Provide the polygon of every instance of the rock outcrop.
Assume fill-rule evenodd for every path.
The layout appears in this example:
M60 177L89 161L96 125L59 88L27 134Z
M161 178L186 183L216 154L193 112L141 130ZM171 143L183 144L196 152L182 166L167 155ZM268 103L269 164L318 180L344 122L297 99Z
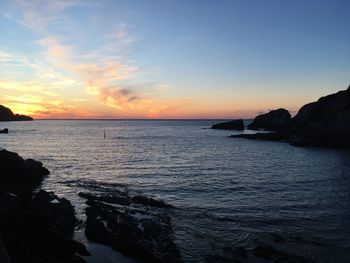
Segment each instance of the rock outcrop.
M270 112L263 114L259 115L254 119L252 123L248 125L248 128L252 130L256 130L263 129L273 131L280 131L288 129L291 125L291 115L288 111L288 110L280 108L280 109L270 111Z
M0 133L4 134L8 134L9 132L9 131L6 127L5 129L1 129L0 132Z
M166 214L166 209L173 207L161 201L139 195L131 196L126 192L116 190L105 194L94 195L87 193L80 193L79 195L87 199L87 203L86 213L87 217L85 231L86 235L90 240L104 244L128 256L139 259L142 262L182 262L180 253L173 239L173 234L170 217Z
M242 119L237 119L239 120L236 120L214 124L211 128L211 129L215 129L232 130L244 130L244 123Z
M0 121L29 121L33 120L33 118L29 116L19 114L15 114L8 108L2 105L0 105Z
M258 115L251 125L247 126L251 129L258 129L263 128L277 132L268 134L265 133L236 135L231 136L236 137L252 139L273 140L287 141L296 146L315 146L345 148L350 148L350 85L349 88L346 90L320 98L318 101L307 104L302 107L294 118L290 119L290 114L282 109L278 110L278 114L274 111L264 115Z
M70 202L63 198L59 198L52 193L41 190L35 194L35 189L39 186L44 177L48 175L49 171L43 167L41 163L31 159L24 160L18 154L4 150L0 150L0 234L9 257L12 263L24 263L85 262L78 254L83 255L88 255L87 251L83 245L73 240L72 237L76 221L74 209Z
M297 145L332 146L333 147L350 147L350 85L349 88L346 90L320 98L318 101L304 105L293 119L293 126L295 129L295 133L294 138L291 138L291 142Z

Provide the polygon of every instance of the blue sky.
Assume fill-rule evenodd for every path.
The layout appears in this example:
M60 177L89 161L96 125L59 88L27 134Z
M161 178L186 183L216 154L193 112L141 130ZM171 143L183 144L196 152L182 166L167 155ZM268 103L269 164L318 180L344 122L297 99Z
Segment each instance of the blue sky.
M279 107L285 107L294 113L305 103L348 86L350 73L350 1L312 0L235 0L208 1L180 0L116 1L69 0L53 1L46 0L28 1L20 0L8 1L4 0L0 13L0 102L11 107L16 111L33 115L40 118L55 117L59 118L100 117L123 118L222 118L253 117L256 113Z

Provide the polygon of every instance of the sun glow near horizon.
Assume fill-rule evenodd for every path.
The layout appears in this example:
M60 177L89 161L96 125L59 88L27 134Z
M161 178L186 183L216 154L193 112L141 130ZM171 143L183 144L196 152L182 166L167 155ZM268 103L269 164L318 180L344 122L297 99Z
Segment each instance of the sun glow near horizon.
M255 1L249 4L244 1L223 1L219 4L211 1L204 1L200 4L196 1L158 1L151 3L144 1L129 2L104 0L98 1L67 0L55 1L42 0L34 1L19 0L15 1L5 0L0 13L1 40L0 45L0 103L11 108L16 113L30 115L38 119L49 118L249 118L273 108L285 107L293 113L305 103L346 86L350 64L346 55L350 55L348 27L349 19L345 11L349 4L339 5L333 4L330 0L303 2L298 0L293 4L283 4L272 0L262 3ZM247 19L247 14L252 14L257 19L251 20ZM313 43L318 43L317 49Z

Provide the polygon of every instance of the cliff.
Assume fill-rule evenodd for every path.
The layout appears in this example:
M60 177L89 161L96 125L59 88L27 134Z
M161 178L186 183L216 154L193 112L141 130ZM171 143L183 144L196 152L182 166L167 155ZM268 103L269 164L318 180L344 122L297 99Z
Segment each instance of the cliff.
M283 109L279 109L256 117L252 123L248 127L251 129L263 129L275 131L274 133L261 133L250 135L243 134L239 135L234 135L231 137L266 140L279 140L287 141L294 145L303 146L320 146L344 148L350 148L350 85L347 90L340 91L334 94L327 95L314 102L304 105L298 112L294 118L290 118L289 112Z
M29 116L17 114L15 114L8 108L2 105L0 105L0 121L29 121L33 120L33 118Z

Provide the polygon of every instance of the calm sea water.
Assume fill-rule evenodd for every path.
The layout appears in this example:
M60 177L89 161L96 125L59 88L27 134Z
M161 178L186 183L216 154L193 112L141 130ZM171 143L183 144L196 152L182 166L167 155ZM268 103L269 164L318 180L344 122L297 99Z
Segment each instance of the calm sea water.
M205 129L218 121L35 121L2 123L0 128L9 127L10 135L0 134L0 147L17 152L24 157L40 160L52 173L45 181L43 187L69 199L76 205L78 214L82 217L83 201L76 194L83 189L63 184L69 180L95 181L105 183L118 183L123 187L162 199L178 207L172 214L176 239L187 262L202 262L207 254L215 253L225 246L233 247L241 245L249 247L254 239L263 237L269 233L278 233L284 237L293 237L299 242L286 242L287 251L296 251L312 258L317 262L350 262L350 186L350 151L315 148L297 148L284 143L254 141L227 137L235 132ZM105 129L106 139L102 138Z

